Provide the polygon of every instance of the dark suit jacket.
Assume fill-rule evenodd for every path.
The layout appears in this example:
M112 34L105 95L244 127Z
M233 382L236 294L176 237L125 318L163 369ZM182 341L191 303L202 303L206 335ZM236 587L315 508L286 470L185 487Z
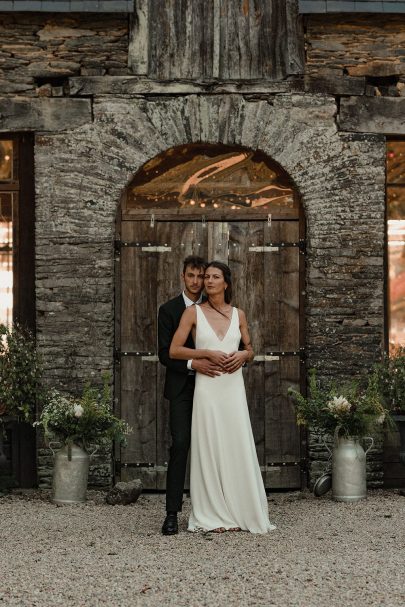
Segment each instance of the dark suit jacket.
M184 301L183 294L179 295L160 306L158 316L158 354L160 362L166 367L166 375L164 389L164 395L167 399L171 400L180 394L184 388L186 384L189 371L187 367L187 361L170 359L169 354L170 345L174 334L178 327L182 315L186 307ZM195 348L191 333L185 344L187 348Z

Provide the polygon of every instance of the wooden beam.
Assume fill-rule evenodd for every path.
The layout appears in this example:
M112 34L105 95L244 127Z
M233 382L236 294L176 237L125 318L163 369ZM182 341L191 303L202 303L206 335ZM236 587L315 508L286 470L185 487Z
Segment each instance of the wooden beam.
M91 104L90 100L86 99L42 98L41 99L23 98L16 99L0 98L0 122L2 131L57 131L75 128L92 121Z
M405 135L405 98L371 97L348 97L341 100L339 120L340 130L368 133L378 133L388 135Z
M223 82L195 82L187 81L165 82L130 76L90 76L86 77L75 77L69 78L70 96L108 95L173 95L196 94L249 93L268 94L294 92L302 92L304 85L301 79L297 79L285 81L270 81L262 80L252 81L238 80Z

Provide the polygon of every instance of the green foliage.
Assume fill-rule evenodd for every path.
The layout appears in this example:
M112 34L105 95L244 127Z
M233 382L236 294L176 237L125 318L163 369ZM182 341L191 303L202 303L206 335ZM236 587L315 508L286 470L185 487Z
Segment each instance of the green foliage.
M104 374L103 379L103 387L101 391L97 388L87 383L81 396L65 395L55 390L51 391L38 421L33 424L44 429L46 438L59 440L68 443L72 442L84 446L114 440L125 443L126 437L131 431L127 423L114 415L111 408L112 400L108 374Z
M405 347L399 347L391 356L385 354L381 363L375 365L375 370L377 375L380 394L387 409L393 412L405 410Z
M1 413L18 417L25 421L30 421L35 411L36 404L41 404L45 396L45 390L42 380L42 367L40 358L35 346L34 338L29 332L17 324L11 329L0 323L0 405Z
M292 397L296 410L298 424L310 427L316 432L330 435L353 436L361 437L373 431L388 418L388 412L381 402L377 373L373 373L369 375L366 385L358 381L346 382L339 386L334 383L322 386L316 377L316 369L311 369L309 376L309 394L307 398L290 388L289 393Z

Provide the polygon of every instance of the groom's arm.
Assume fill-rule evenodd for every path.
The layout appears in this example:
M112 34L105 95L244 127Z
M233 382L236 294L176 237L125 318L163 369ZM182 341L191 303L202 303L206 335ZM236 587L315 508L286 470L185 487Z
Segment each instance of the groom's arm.
M174 320L165 308L162 305L159 309L158 318L158 357L161 364L173 371L188 374L189 370L187 367L187 361L176 360L169 357L169 350L173 336L177 328L174 324Z

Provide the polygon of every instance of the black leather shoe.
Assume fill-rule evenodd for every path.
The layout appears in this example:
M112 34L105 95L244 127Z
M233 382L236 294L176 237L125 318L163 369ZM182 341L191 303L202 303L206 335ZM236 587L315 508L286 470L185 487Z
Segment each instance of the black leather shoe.
M162 528L162 534L165 535L173 535L178 534L178 528L177 513L175 512L173 513L168 513L164 521Z

